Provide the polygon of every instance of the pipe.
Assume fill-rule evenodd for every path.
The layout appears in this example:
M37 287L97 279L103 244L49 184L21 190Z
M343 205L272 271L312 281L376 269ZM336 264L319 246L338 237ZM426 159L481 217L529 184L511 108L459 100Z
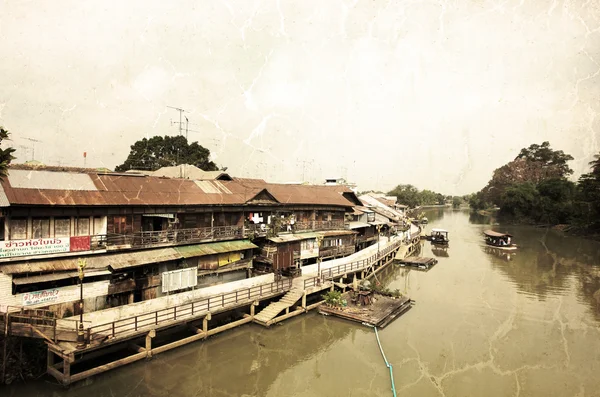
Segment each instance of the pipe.
M373 328L375 331L377 342L381 353L383 358L386 365L389 370L390 375L392 392L394 397L396 397L397 396L395 387L393 374L393 370L392 366L388 361L383 350L378 334L377 327L367 323L363 322L362 324L369 327Z

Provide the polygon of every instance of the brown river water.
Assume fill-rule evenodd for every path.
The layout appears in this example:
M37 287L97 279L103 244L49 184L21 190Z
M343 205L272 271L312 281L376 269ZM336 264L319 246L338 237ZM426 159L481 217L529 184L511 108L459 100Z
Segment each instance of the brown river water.
M485 220L464 211L434 210L427 213L430 223L426 228L441 227L450 230L450 246L446 253L433 251L429 242L423 242L421 255L436 257L440 262L426 273L392 266L380 278L392 289L398 288L416 301L415 307L379 332L385 354L392 365L397 396L600 396L600 244L532 227L496 226L496 230L511 232L520 249L509 256L487 251L480 233L489 226ZM210 339L155 356L151 361L140 362L111 371L64 389L49 378L1 389L2 397L69 396L102 397L167 396L295 396L392 396L390 377L378 347L374 331L367 327L311 312L266 329L254 324L243 326Z

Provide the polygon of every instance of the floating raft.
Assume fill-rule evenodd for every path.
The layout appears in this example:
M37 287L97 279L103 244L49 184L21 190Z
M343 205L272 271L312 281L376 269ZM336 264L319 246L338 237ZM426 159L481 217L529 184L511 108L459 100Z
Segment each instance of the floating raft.
M409 257L402 259L397 259L397 263L402 266L410 266L422 270L428 270L439 262L435 258L420 257Z
M393 298L376 294L372 294L372 304L365 306L358 305L350 302L350 293L346 293L342 295L348 302L348 306L339 308L322 305L318 307L321 314L334 316L351 321L370 324L379 328L383 328L396 318L408 310L412 307L412 301L407 297Z

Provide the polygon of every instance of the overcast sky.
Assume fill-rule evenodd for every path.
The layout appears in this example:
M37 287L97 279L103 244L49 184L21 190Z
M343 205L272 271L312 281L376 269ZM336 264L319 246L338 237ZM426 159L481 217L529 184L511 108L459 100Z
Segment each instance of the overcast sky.
M3 1L0 6L0 123L11 132L19 163L33 158L47 164L83 166L83 151L87 152L87 166L114 167L125 160L131 144L144 137L178 133L179 113L167 106L182 107L189 120L189 138L212 150L216 162L234 175L280 181L322 181L324 177L343 176L359 184L359 189L388 190L403 182L449 194L463 194L478 190L487 183L493 170L513 159L522 147L548 140L555 147L573 155L576 175L587 170L587 163L600 148L600 10L596 0L438 1L321 0L273 1L227 0L219 1L52 1Z

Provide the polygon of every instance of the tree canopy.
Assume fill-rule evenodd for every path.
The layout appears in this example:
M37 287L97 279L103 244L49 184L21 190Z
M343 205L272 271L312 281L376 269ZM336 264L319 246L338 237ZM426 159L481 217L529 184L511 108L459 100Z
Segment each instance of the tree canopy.
M130 153L124 163L116 167L115 170L121 172L133 169L149 170L153 171L163 167L185 164L193 165L205 171L214 171L219 169L210 159L210 151L198 144L198 142L189 143L185 137L181 136L155 136L149 139L145 138L134 143L131 147Z
M398 203L407 205L411 207L416 207L422 205L437 205L444 204L446 197L439 193L428 190L419 191L415 186L408 184L402 184L397 186L386 194L397 197Z
M541 145L535 144L530 145L528 148L523 148L514 160L524 159L530 162L539 162L542 168L552 167L559 170L561 174L560 177L565 177L572 174L573 170L568 166L567 162L574 159L571 155L565 153L561 150L554 150L550 148L550 144L548 141L544 141Z
M8 175L8 168L11 162L15 157L11 154L15 152L15 148L9 147L5 149L0 149L0 179L2 179ZM2 127L0 127L0 145L4 141L9 139L10 133Z

